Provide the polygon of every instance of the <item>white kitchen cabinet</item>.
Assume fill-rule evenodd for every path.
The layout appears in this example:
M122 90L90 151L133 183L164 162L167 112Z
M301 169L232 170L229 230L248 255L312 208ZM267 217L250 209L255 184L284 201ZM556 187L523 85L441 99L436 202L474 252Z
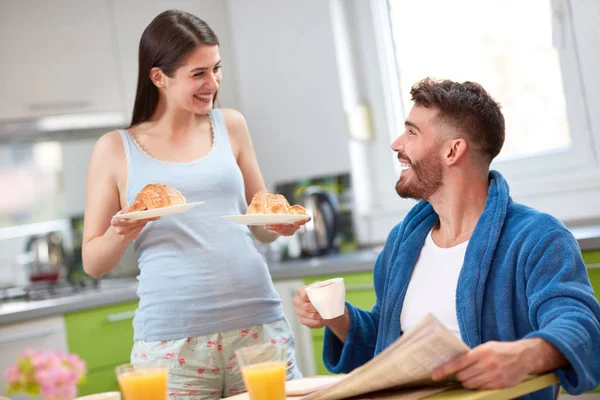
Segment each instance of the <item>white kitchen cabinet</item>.
M0 14L0 47L2 58L0 65L0 74L3 78L0 83L0 120L15 120L50 115L123 111L123 97L120 89L117 58L114 43L114 31L111 26L109 0L49 0L45 1L22 0L18 1L3 1Z
M298 288L304 285L303 280L299 280L274 281L275 289L281 298L284 313L290 324L294 334L296 360L299 368L304 376L311 376L315 375L316 368L314 359L313 350L312 337L309 329L300 323L294 311L293 299Z
M112 10L116 29L119 57L122 67L122 72L125 97L125 110L130 118L133 107L138 76L138 51L140 39L145 28L157 15L168 9L176 9L188 12L200 18L209 24L219 39L223 70L222 68L223 79L219 92L220 106L236 108L234 89L235 86L231 55L232 50L229 39L229 29L225 1L205 0L171 0L167 1L155 0L136 0L120 1L112 0Z
M58 350L62 352L67 352L67 345L65 324L62 315L57 317L43 318L25 322L0 326L0 372L3 374L6 370L26 348L37 350ZM10 396L12 400L23 400L31 398L23 394L14 394ZM0 396L5 393L5 380L0 378Z
M336 46L336 27L332 25L335 9L332 4L345 3L319 0L287 1L257 0L248 1L230 0L228 9L231 29L230 39L234 47L240 110L245 114L256 153L267 187L274 190L277 183L294 181L300 179L343 173L350 170L349 133L344 106L344 98L341 82L345 80L345 71L338 68L338 50Z

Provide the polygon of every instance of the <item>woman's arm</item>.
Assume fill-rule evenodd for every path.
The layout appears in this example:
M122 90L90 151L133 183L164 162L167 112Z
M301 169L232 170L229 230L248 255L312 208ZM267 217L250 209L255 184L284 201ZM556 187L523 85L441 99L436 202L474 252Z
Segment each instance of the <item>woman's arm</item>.
M112 217L121 209L120 192L119 194L117 171L127 171L124 153L119 133L115 131L102 136L95 145L88 170L82 251L83 267L86 273L93 277L98 279L111 270L117 265L130 242L136 237L149 220L139 221L120 220Z
M223 116L225 120L229 133L233 151L243 176L245 185L245 196L249 205L254 194L261 190L266 190L265 184L258 163L245 118L240 112L232 109L222 109ZM308 221L304 221L291 225L275 225L266 227L256 226L251 226L251 230L254 236L260 241L264 243L269 243L277 239L279 235L289 236L295 233L301 225Z

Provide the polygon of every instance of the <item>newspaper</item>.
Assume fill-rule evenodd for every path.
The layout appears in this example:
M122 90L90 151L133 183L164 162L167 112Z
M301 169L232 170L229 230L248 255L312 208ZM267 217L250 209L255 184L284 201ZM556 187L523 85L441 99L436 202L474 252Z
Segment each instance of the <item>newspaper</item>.
M387 389L418 387L430 389L442 385L447 386L451 381L441 382L435 382L431 380L431 374L435 369L451 359L469 350L468 346L456 337L439 322L433 315L429 314L412 329L404 334L391 345L371 360L334 383L318 389L313 393L303 397L302 400L332 400L345 399Z

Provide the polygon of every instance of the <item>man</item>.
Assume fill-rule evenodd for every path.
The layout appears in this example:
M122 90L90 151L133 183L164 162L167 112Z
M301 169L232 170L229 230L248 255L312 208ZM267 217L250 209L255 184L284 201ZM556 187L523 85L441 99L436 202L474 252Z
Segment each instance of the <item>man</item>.
M552 217L512 201L507 183L498 172L489 171L490 162L499 154L504 142L504 119L499 106L478 83L424 80L411 89L414 105L405 123L405 132L391 144L403 169L396 186L397 195L404 198L422 199L391 232L374 268L374 279L377 301L371 312L361 310L347 303L344 316L324 321L309 302L304 288L299 289L293 303L301 323L312 328L326 327L323 357L327 369L335 373L348 372L370 360L426 315L431 312L472 349L434 371L432 378L437 381L453 374L467 389L491 389L513 386L529 375L555 370L568 393L578 394L597 386L600 379L600 306L594 296L577 242L563 224ZM547 388L528 396L532 399L551 399L556 388Z

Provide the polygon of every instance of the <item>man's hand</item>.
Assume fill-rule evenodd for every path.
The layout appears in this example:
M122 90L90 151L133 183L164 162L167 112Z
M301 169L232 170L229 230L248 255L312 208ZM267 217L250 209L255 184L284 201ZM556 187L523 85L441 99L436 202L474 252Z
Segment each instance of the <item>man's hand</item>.
M315 308L310 301L306 292L306 285L298 289L293 301L294 303L294 309L301 323L306 326L313 329L321 328L327 325L331 330L339 339L343 343L345 343L350 323L350 317L347 306L343 315L332 319L324 320Z
M549 343L541 339L534 338L510 342L495 342L491 341L478 346L448 362L433 372L432 379L441 380L449 376L455 375L456 379L467 389L499 389L513 386L522 382L527 375L545 372L562 367L568 364L565 358Z
M325 321L321 317L321 316L311 303L306 292L306 286L301 286L297 291L296 295L293 300L294 304L294 310L298 317L300 322L304 325L312 329L321 328L325 326Z

